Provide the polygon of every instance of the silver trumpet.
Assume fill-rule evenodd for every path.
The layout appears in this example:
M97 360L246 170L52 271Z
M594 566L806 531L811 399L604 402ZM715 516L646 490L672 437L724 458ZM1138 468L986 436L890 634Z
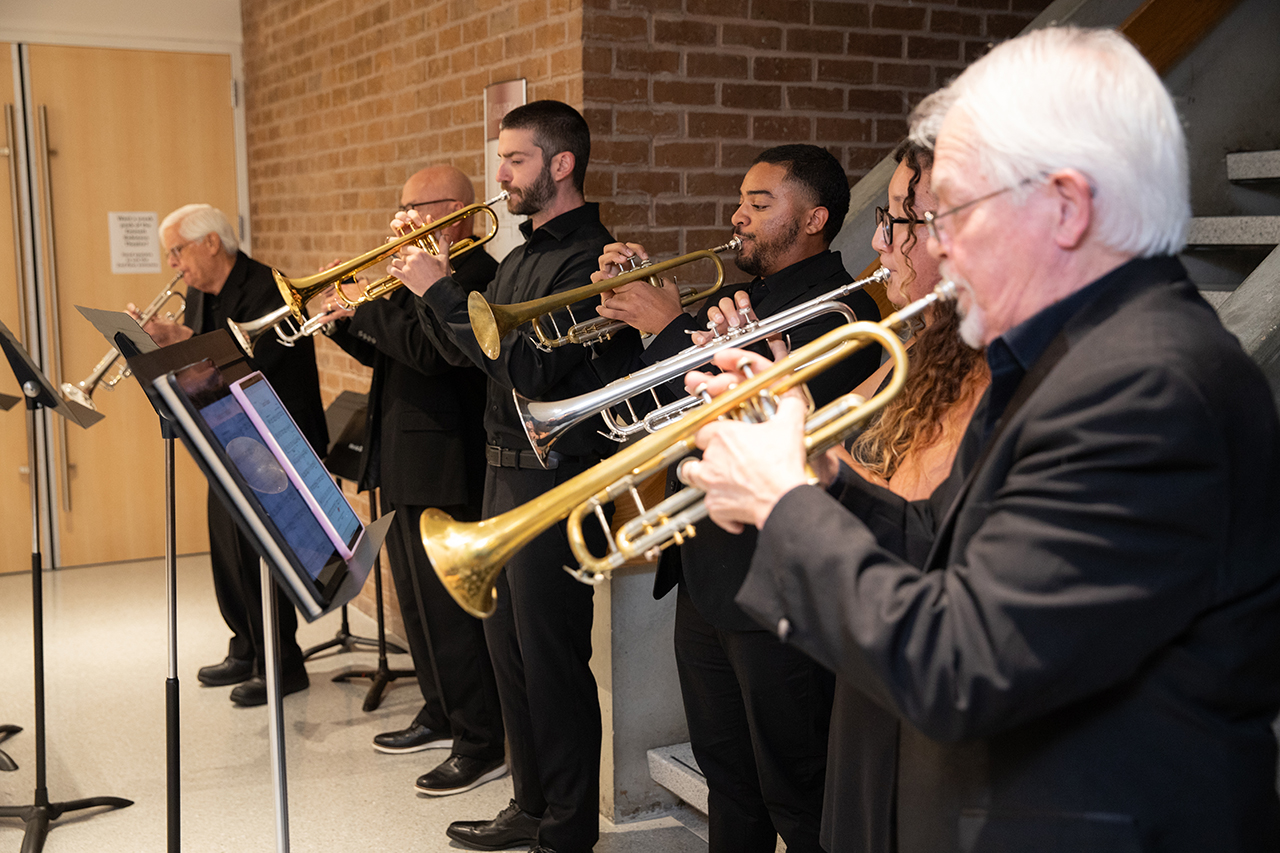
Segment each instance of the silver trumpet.
M745 323L720 335L711 327L714 338L704 344L692 346L660 362L609 383L599 389L559 401L536 402L513 391L517 411L533 449L545 464L547 454L557 439L568 430L597 414L604 419L608 437L621 442L640 432L654 432L681 418L686 412L703 404L699 398L688 396L662 406L656 392L658 387L710 362L719 353L729 348L747 346L829 313L839 313L847 323L856 321L852 310L840 300L869 284L887 281L891 273L882 266L869 276L838 288L763 320L744 317ZM633 398L649 393L658 407L642 417L636 414ZM615 413L614 407L626 407L626 416Z
M289 305L282 306L254 320L240 323L228 318L228 326L234 338L247 355L253 357L255 347L264 335L273 331L281 345L292 348L298 340L322 332L330 324L319 322L317 317L308 318L299 327Z
M76 384L62 383L61 388L64 398L96 411L92 396L97 388L104 387L110 390L121 380L132 374L126 363L121 363L110 378L105 378L121 358L121 353L113 347L99 362L88 377ZM182 277L182 273L177 273L141 313L138 319L139 326L143 326L155 316L170 299L177 298L180 303L175 312L167 312L166 317L173 321L185 308L185 295L176 291L173 288Z

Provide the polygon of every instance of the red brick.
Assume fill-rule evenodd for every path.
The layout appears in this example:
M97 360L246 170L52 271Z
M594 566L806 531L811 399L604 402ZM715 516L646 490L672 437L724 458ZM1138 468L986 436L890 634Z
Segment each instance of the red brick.
M838 82L854 85L870 83L873 79L875 67L871 61L857 60L832 60L820 59L817 64L817 80L821 82Z
M646 141L628 141L604 139L598 139L593 142L591 154L591 160L592 164L623 166L648 166L650 161L650 144Z
M693 15L714 16L729 19L746 19L749 11L749 0L687 0L687 14Z
M983 31L983 20L980 15L954 11L933 9L930 17L929 30L935 34L949 34L971 36L980 36Z
M844 52L845 34L840 30L827 30L808 27L787 29L785 43L787 52L840 54Z
M750 17L755 20L765 20L791 23L810 24L810 0L752 0L751 5Z
M680 19L678 20L654 20L654 44L697 45L716 45L717 24L691 21Z
M807 142L811 140L811 132L812 120L805 116L793 116L774 115L770 116L757 116L752 118L752 139L759 140L796 142Z
M743 172L686 172L685 177L686 193L691 196L713 196L736 197L740 188Z
M957 61L961 55L961 44L958 40L912 36L907 39L907 50L906 55L908 59L919 61L933 60L950 61Z
M781 48L783 40L783 31L781 27L743 24L727 24L723 25L721 34L722 44L726 46L741 46L762 49L777 50Z
M716 157L715 144L708 142L670 142L668 143L656 143L654 147L654 165L660 168L665 167L692 168L714 166Z
M647 225L650 221L650 204L625 204L607 200L600 200L600 219L611 231L621 227Z
M613 49L606 47L584 46L582 56L583 70L588 73L595 74L609 74L613 69ZM505 50L509 56L511 49L511 39L508 39Z
M720 166L727 168L737 168L739 176L743 175L763 149L764 146L754 143L747 144L725 141L721 147ZM734 193L737 194L737 186L735 185Z
M839 111L844 109L845 101L844 90L835 88L824 88L809 86L787 86L786 91L786 100L788 108L792 111Z
M847 172L864 173L880 162L889 152L881 148L850 147L848 151L844 165Z
M618 176L619 192L641 193L653 196L664 194L680 193L681 173L677 171L659 171L647 170L629 170Z
M917 63L895 63L883 62L877 64L876 69L875 81L878 85L911 88L929 88L932 76L931 69L928 65Z
M679 132L679 113L666 111L656 112L650 109L634 110L619 109L615 114L615 132L621 135L642 135L647 137L672 136Z
M868 119L835 118L819 117L816 121L816 137L821 140L832 140L844 143L853 142L871 142L873 135L873 121Z
M640 15L619 15L599 13L592 13L589 18L589 31L592 37L603 39L613 42L644 42L648 40L648 19Z
M925 8L912 6L906 7L897 7L886 4L878 4L872 9L871 27L875 29L888 30L920 30L924 28L927 12Z
M647 80L622 79L614 77L607 78L593 78L589 81L589 85L584 85L584 89L589 95L591 99L616 103L648 103L649 99L648 84Z
M905 103L903 95L899 90L886 89L882 90L863 88L855 88L848 91L848 111L853 112L902 113L905 109Z
M747 118L745 114L725 113L693 112L687 116L688 134L691 138L725 138L734 139L745 138L747 131Z
M664 51L647 48L617 48L617 71L622 72L637 72L649 74L675 74L679 72L680 54L675 51Z
M731 84L726 83L721 85L721 94L720 101L722 106L747 109L775 109L780 107L782 103L782 90L780 86L772 85Z
M714 222L717 210L717 203L711 202L678 201L680 202L659 202L654 205L654 220L659 223L674 224L678 223L687 224L700 224L705 225ZM696 270L694 266L689 270Z
M815 0L813 7L813 24L851 28L867 28L870 24L870 10L868 4L846 0Z
M669 80L655 80L653 84L653 104L713 105L716 99L715 84Z
M1006 15L993 14L986 17L986 35L990 38L1003 40L1011 38L1020 34L1031 20L1030 16Z
M691 52L685 55L686 75L690 78L721 78L746 79L748 68L747 56L713 53L699 53Z
M908 135L909 127L908 122L904 120L882 118L875 121L876 126L875 135L876 141L887 143L894 145Z
M855 32L848 35L847 53L852 56L860 56L898 58L903 57L903 37L899 35L881 34L864 34Z
M752 63L752 78L758 81L808 81L813 79L813 61L805 58L767 57L756 57Z

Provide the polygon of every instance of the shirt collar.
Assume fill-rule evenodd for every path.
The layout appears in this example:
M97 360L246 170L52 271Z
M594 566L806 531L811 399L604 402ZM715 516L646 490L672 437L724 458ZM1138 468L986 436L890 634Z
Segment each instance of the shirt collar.
M545 237L559 241L563 240L579 227L599 221L599 203L584 202L582 205L564 213L545 223L535 231L531 220L527 219L518 226L527 241L532 240L535 236L540 238Z
M798 284L806 288L816 286L822 283L838 268L843 268L843 262L839 252L825 249L768 276L754 278L749 285L749 292L753 305L757 304L760 298L772 292L791 289Z

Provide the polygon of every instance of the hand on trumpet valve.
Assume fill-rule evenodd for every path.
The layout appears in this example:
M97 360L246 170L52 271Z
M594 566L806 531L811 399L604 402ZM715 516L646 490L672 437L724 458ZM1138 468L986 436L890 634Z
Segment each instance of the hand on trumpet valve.
M141 328L161 347L186 340L192 337L194 333L190 328L182 324L167 314L163 316L157 314L152 316ZM142 314L134 303L129 303L126 307L126 312L137 321L141 322Z
M449 253L452 243L446 234L447 228L428 235L426 239L436 250L429 251L411 243L404 245L386 268L387 274L397 279L416 295L421 296L435 283L444 277L452 275ZM397 212L391 224L392 229L399 237L431 222L430 216L425 221L414 210Z
M660 278L658 287L654 287L649 280L641 279L601 293L601 303L597 308L597 314L608 319L622 321L645 334L657 334L682 313L680 293L673 279ZM639 262L648 258L643 246L636 243L614 243L606 246L599 260L599 271L592 274L592 282L604 281L640 266Z
M727 334L732 330L741 329L758 321L751 304L747 290L740 290L731 297L724 297L708 309L708 332L693 332L691 340L696 345L701 346ZM788 346L780 335L773 335L766 339L774 359L784 358L789 352Z

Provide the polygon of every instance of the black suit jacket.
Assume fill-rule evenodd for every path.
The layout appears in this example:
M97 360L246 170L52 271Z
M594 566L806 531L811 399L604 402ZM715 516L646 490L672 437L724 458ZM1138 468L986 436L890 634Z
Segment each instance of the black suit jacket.
M1280 708L1280 429L1266 382L1171 257L1132 262L1103 278L1107 285L1063 327L1066 353L1015 413L974 472L957 468L947 488L959 496L942 515L926 502L912 504L852 477L837 502L819 488L798 487L783 498L762 530L752 571L738 598L745 608L903 720L897 762L897 831L900 851L1272 851L1280 848L1280 805L1276 792L1277 741L1270 727ZM900 557L932 538L922 569ZM848 778L849 809L857 810L857 779ZM846 716L834 724L853 729L860 721Z
M255 347L255 355L249 362L264 374L307 439L322 457L327 453L327 431L312 338L303 338L291 348L281 345L274 335L266 335ZM233 267L218 295L213 296L191 288L187 290L184 323L198 334L227 329L227 319L242 322L255 320L285 304L269 268L241 252L237 252Z
M758 630L758 625L732 601L747 572L756 543L756 529L749 527L735 536L708 522L698 526L697 535L679 547L664 550L655 579L654 597L661 598L681 580L700 615L716 627L727 630ZM754 313L762 320L852 282L838 252L823 251L765 278L727 288L715 297L715 301L745 289L750 291ZM820 375L808 386L818 407L856 386L881 365L881 347L870 346ZM694 316L682 314L661 331L644 351L641 359L646 366L674 355L690 345L690 331L707 329L707 304ZM787 335L793 350L846 322L841 315L831 313L794 328ZM842 300L861 321L877 321L881 316L873 297L859 290ZM676 478L674 468L668 473L667 494L684 487ZM768 347L762 344L751 348L769 356ZM684 391L682 377L676 390L683 397Z
M393 505L448 507L465 505L480 513L485 465L483 418L485 375L473 367L456 367L444 358L423 332L412 293L401 287L388 297L360 306L351 319L338 322L331 339L364 365L373 367L359 482L362 490L382 487L384 498ZM483 290L492 279L498 263L483 250L476 250L457 262L453 277L466 291Z

